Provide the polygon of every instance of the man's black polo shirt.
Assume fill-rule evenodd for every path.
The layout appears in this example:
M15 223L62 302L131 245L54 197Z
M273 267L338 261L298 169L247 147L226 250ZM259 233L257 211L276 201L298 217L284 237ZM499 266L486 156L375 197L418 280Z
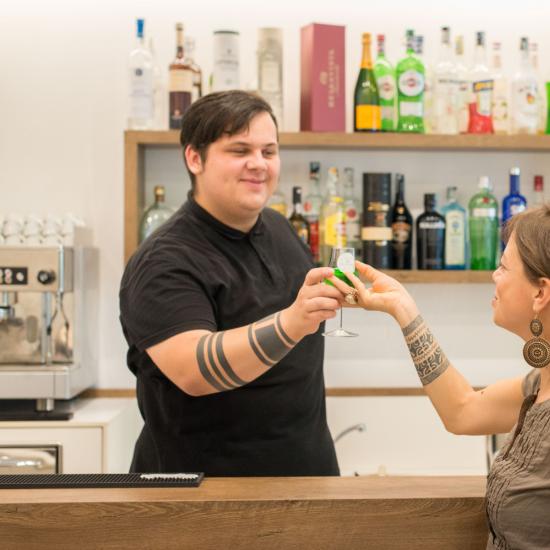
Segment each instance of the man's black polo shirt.
M127 265L121 284L120 297L121 322L129 347L127 358L129 368L136 375L138 402L145 424L136 445L131 471L139 472L203 471L210 476L268 476L339 475L336 457L326 420L323 366L324 345L321 327L317 333L306 337L279 363L242 388L200 397L189 396L164 376L145 352L147 348L181 332L198 329L221 331L247 325L289 306L294 300L312 263L309 253L285 218L270 209L265 209L250 232L243 233L222 224L190 198L170 220L140 246Z

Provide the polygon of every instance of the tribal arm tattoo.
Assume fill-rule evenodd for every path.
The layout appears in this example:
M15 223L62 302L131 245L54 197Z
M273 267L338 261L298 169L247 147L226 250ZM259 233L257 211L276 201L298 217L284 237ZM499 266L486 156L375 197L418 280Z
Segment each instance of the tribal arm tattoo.
M235 389L248 383L238 376L225 355L223 341L225 331L202 336L197 344L196 358L200 373L205 380L219 392ZM254 354L263 365L270 368L280 361L297 343L287 335L282 326L280 319L282 313L278 312L263 319L249 325L247 331L248 343Z
M449 361L441 349L422 317L419 314L413 321L402 330L410 353L422 384L424 386L432 382L445 372L449 365Z

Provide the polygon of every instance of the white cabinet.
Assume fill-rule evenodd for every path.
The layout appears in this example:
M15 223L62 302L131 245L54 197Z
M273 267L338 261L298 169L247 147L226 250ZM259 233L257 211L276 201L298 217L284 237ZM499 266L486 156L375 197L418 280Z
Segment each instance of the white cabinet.
M141 428L141 420L135 399L99 398L77 400L73 418L68 421L36 421L0 422L0 447L9 447L15 458L23 456L25 450L33 447L58 446L60 450L60 473L105 473L128 472L135 442ZM14 462L6 458L5 463Z

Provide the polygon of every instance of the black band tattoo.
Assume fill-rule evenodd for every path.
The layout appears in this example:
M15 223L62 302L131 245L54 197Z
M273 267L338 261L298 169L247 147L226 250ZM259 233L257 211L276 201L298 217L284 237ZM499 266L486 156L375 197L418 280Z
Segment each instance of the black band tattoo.
M419 315L408 325L402 331L418 374L422 384L426 385L432 382L440 376L449 366L449 362L433 335L420 315Z
M196 358L200 372L205 380L215 389L219 392L238 388L248 383L236 374L225 354L223 347L224 332L218 332L202 336L197 345ZM256 357L267 367L271 367L281 360L297 343L284 332L280 319L280 312L267 317L248 326L248 341Z

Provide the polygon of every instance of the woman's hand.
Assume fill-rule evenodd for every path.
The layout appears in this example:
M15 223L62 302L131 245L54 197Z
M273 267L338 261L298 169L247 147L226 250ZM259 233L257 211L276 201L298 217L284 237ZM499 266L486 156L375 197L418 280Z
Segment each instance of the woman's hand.
M361 278L372 285L368 289L359 278L351 272L344 273L353 284L358 294L358 305L364 309L384 312L393 316L402 328L414 320L419 313L415 302L405 288L395 279L362 262L356 261L355 266ZM333 276L329 279L344 295L349 294L350 288L347 284Z

